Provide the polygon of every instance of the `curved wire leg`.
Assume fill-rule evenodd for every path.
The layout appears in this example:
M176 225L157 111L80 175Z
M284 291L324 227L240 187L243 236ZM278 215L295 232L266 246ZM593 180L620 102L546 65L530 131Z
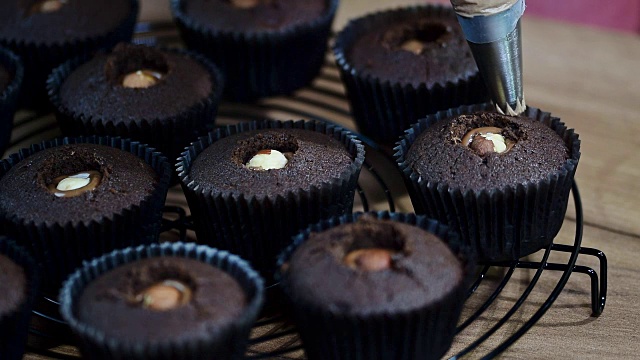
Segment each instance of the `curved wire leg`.
M491 359L505 350L522 336L542 317L555 301L569 279L578 257L582 240L583 232L583 213L581 200L576 182L573 180L572 189L576 213L576 226L573 250L567 263L567 268L562 275L556 286L545 302L542 305L531 317L527 322L522 325L519 329L506 340L493 350L483 357L483 359ZM543 262L546 267L546 258Z

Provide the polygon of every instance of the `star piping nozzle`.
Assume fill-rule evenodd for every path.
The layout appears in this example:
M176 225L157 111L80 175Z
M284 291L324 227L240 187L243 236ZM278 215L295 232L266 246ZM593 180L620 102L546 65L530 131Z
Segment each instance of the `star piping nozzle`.
M492 99L498 111L508 115L517 115L525 111L526 107L523 91L522 70L521 27L520 19L525 9L525 0L450 0L453 6L480 72Z

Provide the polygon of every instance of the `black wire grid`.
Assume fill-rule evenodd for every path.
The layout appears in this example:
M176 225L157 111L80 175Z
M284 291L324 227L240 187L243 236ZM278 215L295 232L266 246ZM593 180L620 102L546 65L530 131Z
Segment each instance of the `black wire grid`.
M607 262L605 254L601 250L581 246L584 225L581 198L575 181L572 188L575 211L575 235L573 245L551 244L545 249L541 261L517 261L487 265L479 269L477 278L468 291L468 297L484 296L475 309L459 323L457 333L461 332L484 314L500 296L502 291L518 269L536 270L528 285L507 312L481 335L467 345L450 359L466 357L506 324L513 315L526 304L529 297L534 291L543 271L561 272L561 276L547 298L531 317L510 333L505 340L482 357L486 359L494 358L522 337L549 309L562 291L572 273L587 274L590 279L592 316L599 316L605 307L607 288ZM351 116L344 108L299 93L289 98L287 102L263 102L239 107L232 104L221 104L218 117L233 122L263 119L270 110L285 113L294 119L302 118L322 120L333 124L335 118ZM389 153L364 136L359 136L368 149L361 177L373 179L365 186L358 185L356 199L363 211L371 210L372 197L382 198L387 211L397 211L393 198L407 191L392 180L400 177L399 171L390 175L388 169L395 169L395 164ZM255 324L246 357L248 359L290 359L293 354L298 358L302 353L302 346L295 327L283 314L276 313L262 318ZM34 311L30 333L30 350L56 358L73 359L78 358L47 349L56 344L69 344L73 342L73 335L57 313L58 302L53 298L44 296ZM340 80L332 60L328 58L318 80L306 89L320 97L345 102ZM138 23L135 42L153 45L160 44L165 45L180 44L175 27L169 23L156 24ZM180 206L166 206L164 210L163 231L177 231L180 240L189 241L188 230L192 230L193 224L185 209ZM57 123L51 119L11 141L15 145L33 138L42 138L45 134L57 131ZM575 263L580 255L594 257L599 261L599 271ZM35 120L42 120L43 114L34 114L17 121L15 125L29 127ZM549 257L553 252L570 254L567 263L548 262ZM492 268L502 269L502 278L488 285L486 280ZM482 286L490 286L494 289L488 295L478 295ZM312 110L299 109L320 109L330 116L320 116ZM267 345L277 341L277 347ZM260 350L266 347L270 350Z

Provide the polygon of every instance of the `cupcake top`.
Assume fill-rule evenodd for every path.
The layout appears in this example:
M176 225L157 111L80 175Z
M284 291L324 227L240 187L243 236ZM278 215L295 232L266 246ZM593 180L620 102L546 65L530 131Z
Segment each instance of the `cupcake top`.
M407 311L435 303L444 298L460 285L464 276L464 265L441 239L417 226L381 219L376 219L365 214L359 218L357 222L340 225L318 233L311 233L308 240L299 245L283 268L286 283L291 292L293 301L301 300L332 311L355 314Z
M12 74L11 73L6 67L1 64L0 65L0 94L1 96L11 82L13 78Z
M553 129L541 122L523 116L513 117L490 112L478 112L440 120L428 126L416 139L408 151L406 158L407 165L420 176L420 181L442 182L453 188L480 190L487 190L538 181L544 179L560 170L571 155L565 142Z
M76 313L80 321L101 332L107 337L129 342L156 342L201 336L212 328L228 325L243 312L247 305L247 296L238 282L228 274L221 270L198 260L178 257L154 257L135 261L118 267L102 275L88 284L80 296L76 306Z
M62 224L80 222L96 221L133 206L138 205L152 193L158 181L158 176L154 170L142 160L129 152L106 146L91 144L69 144L42 150L17 163L0 180L0 217L13 217L29 222Z
M417 7L377 13L354 21L344 30L340 37L353 37L349 44L345 44L345 54L347 62L363 76L371 76L382 81L398 82L402 84L412 84L415 88L424 83L428 87L471 77L478 72L476 65L461 29L453 11L447 11L443 8L438 11L425 7Z
M89 1L77 0L5 0L0 2L0 39L49 44L65 42L74 39L83 39L103 34L113 29L127 17L131 10L131 0L93 0Z
M342 143L330 136L315 131L299 129L264 129L239 133L218 140L205 149L195 160L190 170L190 176L202 192L214 191L260 197L282 195L299 188L308 189L314 186L318 187L341 178L354 164L353 157Z
M303 1L295 0L184 0L183 10L185 14L203 27L216 31L253 32L279 30L292 27L299 24L309 23L328 11L330 2L326 0L307 0Z
M111 54L99 55L74 70L63 82L60 88L59 97L60 104L73 113L102 118L115 122L150 120L169 118L179 114L209 97L214 87L222 85L214 83L208 69L199 62L188 55L177 52L156 49L142 45L123 44L118 44Z
M0 291L2 295L0 298L0 319L6 314L11 313L14 311L25 301L27 292L27 279L23 268L14 262L8 257L0 253Z

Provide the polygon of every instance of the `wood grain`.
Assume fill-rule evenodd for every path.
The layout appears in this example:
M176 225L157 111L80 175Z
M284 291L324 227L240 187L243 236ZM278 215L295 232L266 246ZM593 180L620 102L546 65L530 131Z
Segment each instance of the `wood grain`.
M535 19L528 19L523 26L524 76L525 94L528 104L547 110L563 119L568 126L574 128L582 140L582 155L577 173L577 180L581 186L586 221L591 224L634 235L640 235L640 222L638 218L638 205L640 201L640 139L637 135L640 131L640 72L637 68L640 57L640 37L621 33L599 31L585 27L571 26Z

